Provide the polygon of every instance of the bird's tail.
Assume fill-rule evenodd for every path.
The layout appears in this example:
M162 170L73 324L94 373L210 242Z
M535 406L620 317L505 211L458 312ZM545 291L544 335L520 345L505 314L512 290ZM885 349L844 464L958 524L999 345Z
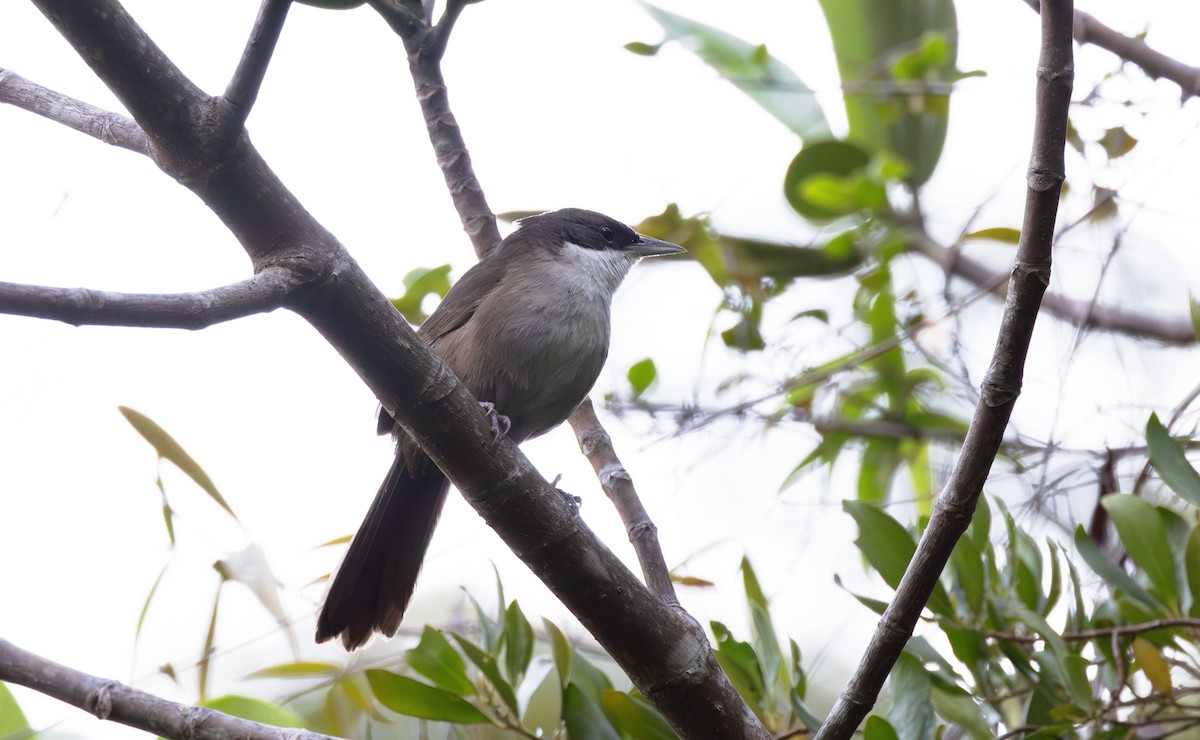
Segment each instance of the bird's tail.
M364 644L375 631L391 637L396 632L414 589L419 571L448 491L449 483L440 470L422 455L414 475L406 464L404 455L398 453L350 547L330 587L317 622L316 641L322 642L339 636L347 650L352 650Z

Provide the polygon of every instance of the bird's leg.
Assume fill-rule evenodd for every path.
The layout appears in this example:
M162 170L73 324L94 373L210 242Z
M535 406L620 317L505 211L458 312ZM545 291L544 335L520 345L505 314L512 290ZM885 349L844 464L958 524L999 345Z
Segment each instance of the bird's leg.
M497 412L495 404L491 402L480 402L480 406L484 413L488 415L494 442L498 440L500 436L508 433L511 427L511 420L506 416Z

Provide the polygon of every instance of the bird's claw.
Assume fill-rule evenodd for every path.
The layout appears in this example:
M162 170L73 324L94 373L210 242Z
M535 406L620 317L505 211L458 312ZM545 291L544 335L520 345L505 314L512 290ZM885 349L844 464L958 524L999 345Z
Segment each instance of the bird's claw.
M506 416L497 412L495 404L491 402L480 402L480 407L488 416L493 437L493 442L497 441L501 436L508 433L511 427L511 420Z
M582 502L582 498L578 496L569 493L559 488L558 485L562 478L562 474L558 474L551 484L560 495L577 511L580 509Z

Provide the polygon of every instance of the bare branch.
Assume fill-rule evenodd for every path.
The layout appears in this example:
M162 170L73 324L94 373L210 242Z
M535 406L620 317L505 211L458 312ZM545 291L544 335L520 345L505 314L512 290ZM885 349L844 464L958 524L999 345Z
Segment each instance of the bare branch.
M76 326L87 325L126 326L187 329L194 330L258 313L269 312L284 305L289 295L304 283L296 273L282 266L267 269L245 281L204 291L179 294L125 294L81 288L63 288L0 282L0 313L62 321Z
M233 737L257 740L333 740L329 736L291 728L284 729L235 717L213 710L177 704L124 685L115 680L99 678L56 663L19 648L6 640L0 638L0 680L24 686L53 697L90 713L102 720L110 720L160 736L198 740L223 740Z
M1123 308L1070 297L1048 291L1043 298L1042 307L1051 314L1082 328L1091 328L1159 341L1171 345L1189 345L1197 342L1196 334L1189 320L1183 318L1154 316ZM1008 285L1005 275L966 255L956 248L949 248L936 242L919 226L912 231L912 245L919 252L941 266L945 271L1002 296L1007 295Z
M149 144L145 133L134 120L122 115L104 110L36 84L7 69L0 69L0 102L7 103L36 114L112 145L123 148L145 155L149 155Z
M568 419L575 433L581 450L591 463L604 491L620 515L639 560L647 586L652 593L665 603L679 604L657 536L657 529L641 503L629 474L617 456L609 436L597 418L590 398L586 398Z
M450 0L440 24L434 27L415 17L410 10L385 0L375 0L372 5L401 37L407 51L410 71L436 158L463 226L478 256L483 256L501 241L494 214L487 202L482 188L475 174L461 130L450 108L446 86L440 65L451 28L467 2L463 0Z
M1073 37L1081 44L1093 44L1110 52L1122 59L1137 65L1149 76L1168 80L1180 86L1182 99L1200 95L1200 68L1187 65L1152 48L1142 39L1125 35L1107 26L1088 13L1076 10L1074 14ZM1038 0L1024 0L1026 5L1038 12Z
M263 0L242 56L224 94L224 100L229 106L228 118L221 123L231 129L241 128L247 119L256 99L280 35L292 0Z
M911 636L922 611L956 543L969 524L979 496L998 451L1022 384L1024 365L1042 297L1049 279L1054 228L1061 185L1065 177L1064 151L1073 75L1072 0L1041 0L1042 38L1037 73L1037 105L1024 220L996 348L981 388L981 396L958 461L934 508L933 514L894 597L881 618L860 663L816 737L820 740L849 738L874 705L884 682Z

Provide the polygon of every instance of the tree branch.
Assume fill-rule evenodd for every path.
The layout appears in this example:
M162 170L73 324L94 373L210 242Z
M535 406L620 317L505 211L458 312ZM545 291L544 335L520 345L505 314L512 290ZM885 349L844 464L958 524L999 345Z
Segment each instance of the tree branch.
M657 536L657 529L640 501L630 475L617 456L610 437L597 418L590 398L586 398L568 419L574 431L581 450L591 463L604 491L614 505L626 527L629 539L635 550L647 585L651 592L666 604L679 604Z
M96 677L56 663L19 648L6 640L0 638L0 680L20 685L51 696L92 714L101 720L110 720L157 735L195 740L225 740L232 737L254 740L332 740L329 736L298 729L284 729L231 716L211 709L197 708L171 702L124 685L114 680Z
M1051 314L1081 328L1091 328L1128 335L1137 338L1156 340L1171 345L1187 345L1197 343L1197 337L1189 320L1182 318L1154 316L1123 308L1070 297L1048 291L1043 298L1042 308ZM999 296L1005 296L1009 288L1005 275L963 254L960 249L946 247L936 241L917 225L910 233L912 246L923 255L938 264L948 273L962 278Z
M873 706L887 676L912 635L916 623L956 543L969 524L978 499L1000 445L1022 383L1024 365L1043 293L1049 280L1052 242L1061 185L1065 177L1064 151L1073 75L1072 0L1041 0L1041 50L1037 72L1036 115L1023 225L996 347L981 388L981 397L960 455L914 555L857 668L816 737L820 740L849 738Z
M495 217L487 202L482 188L474 172L472 163L459 126L450 108L447 90L440 64L453 25L467 2L463 0L450 0L440 23L433 27L404 8L376 0L372 5L401 37L408 55L409 68L435 156L464 229L478 256L483 256L501 241Z
M0 102L7 103L36 114L112 145L145 155L150 153L146 134L134 120L125 116L107 111L33 83L10 70L0 68Z
M277 178L244 134L231 147L213 139L211 100L182 75L115 0L33 0L99 77L114 91L148 133L157 165L201 198L238 239L258 270L281 264L304 273L306 289L294 294L288 304L324 336L505 542L580 620L682 737L771 737L720 670L703 630L688 613L657 600L579 518L577 511L537 472L508 437L495 438L477 402L412 329L334 237L322 227Z
M125 294L81 288L63 288L0 282L0 313L55 320L78 326L95 325L190 329L194 330L258 313L269 312L284 305L289 295L304 283L296 273L283 267L272 267L245 281L204 291L178 294Z
M232 132L242 128L254 104L275 49L292 0L263 0L242 56L225 92L223 100L228 106L228 113L222 124Z
M1184 64L1150 47L1143 39L1125 35L1107 26L1088 13L1076 10L1074 14L1073 38L1081 44L1093 44L1114 54L1123 60L1137 65L1152 78L1166 79L1180 86L1182 99L1200 95L1200 68ZM1039 8L1037 0L1024 0L1025 4L1036 12Z

